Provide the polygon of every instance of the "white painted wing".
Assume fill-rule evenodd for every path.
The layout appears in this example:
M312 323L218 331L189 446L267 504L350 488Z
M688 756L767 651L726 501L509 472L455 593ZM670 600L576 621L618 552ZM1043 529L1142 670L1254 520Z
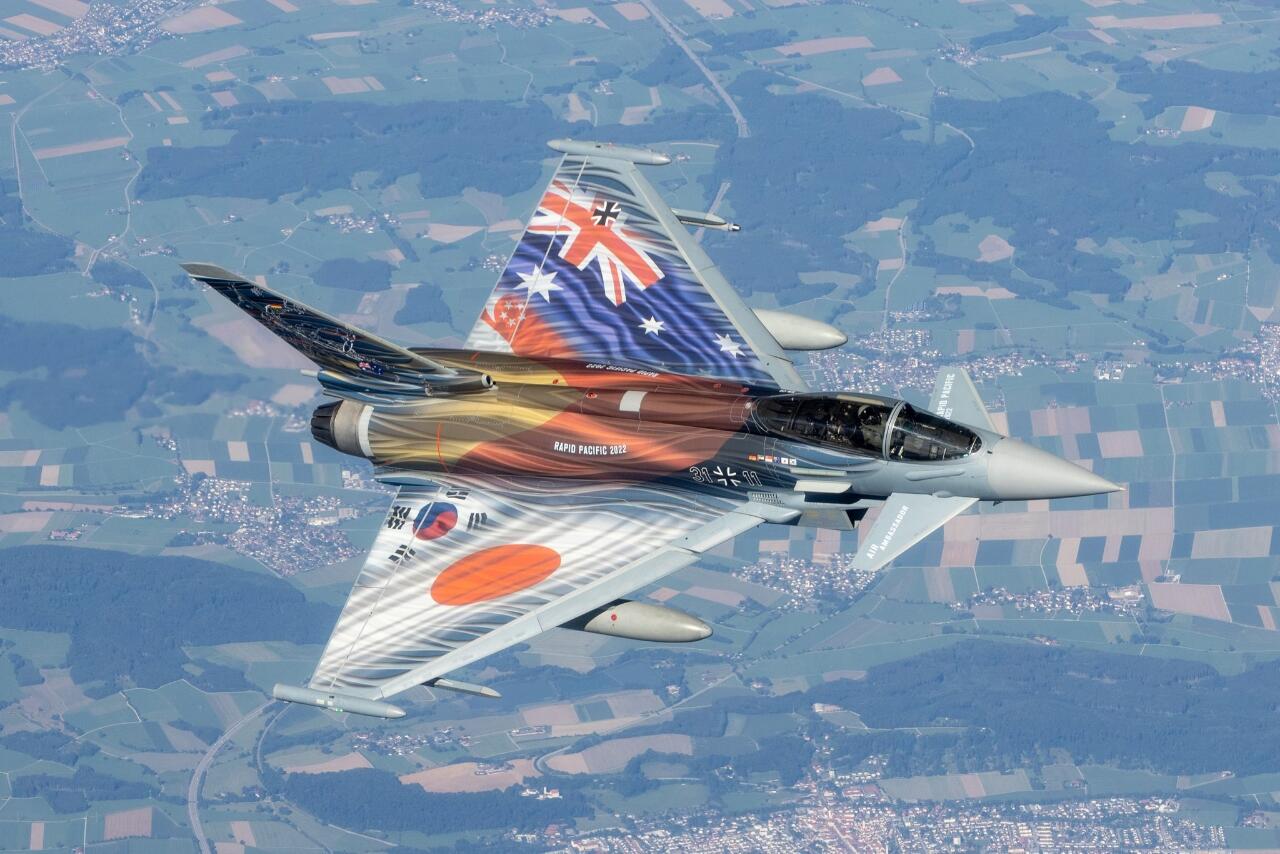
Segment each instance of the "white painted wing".
M720 502L655 486L603 484L509 478L466 479L444 485L402 484L309 684L314 689L382 700L441 676L611 602L696 560L700 553L765 521L784 521L789 511L747 503Z
M925 495L894 493L885 502L875 523L863 536L858 553L853 563L853 568L864 571L877 571L955 516L971 507L978 499L966 497L950 497L944 498Z

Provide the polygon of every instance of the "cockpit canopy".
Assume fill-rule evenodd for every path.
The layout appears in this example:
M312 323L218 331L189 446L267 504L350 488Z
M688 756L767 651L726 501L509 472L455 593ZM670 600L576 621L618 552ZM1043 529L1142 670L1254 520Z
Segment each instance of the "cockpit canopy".
M896 401L868 396L838 395L780 395L757 400L755 411L760 426L770 433L789 439L816 443L859 454L873 456L883 456L885 431L896 405Z
M778 395L758 400L755 407L757 423L766 431L787 439L816 443L854 454L906 461L929 461L955 459L972 453L981 447L981 440L973 431L900 401L868 395Z
M954 459L972 454L980 448L981 440L978 435L968 428L903 403L894 418L892 432L888 447L888 458L919 461Z

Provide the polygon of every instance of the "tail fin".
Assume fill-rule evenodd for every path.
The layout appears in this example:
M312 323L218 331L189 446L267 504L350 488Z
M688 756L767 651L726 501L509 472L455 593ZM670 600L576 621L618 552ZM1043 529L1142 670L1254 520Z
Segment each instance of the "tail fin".
M670 163L668 155L622 146L554 139L549 146L565 154L467 340L468 348L534 357L556 357L641 366L801 390L806 385L764 322L750 310L698 246L683 223L714 225L725 222L711 215L676 214L641 172L641 166Z
M929 406L930 410L936 414L949 420L997 432L988 412L971 378L964 369L956 367L944 368L939 372Z
M194 280L207 284L320 367L318 379L335 396L359 398L418 395L437 389L460 390L487 387L492 382L483 374L452 369L305 305L265 286L256 284L215 265L200 263L186 263L181 266Z

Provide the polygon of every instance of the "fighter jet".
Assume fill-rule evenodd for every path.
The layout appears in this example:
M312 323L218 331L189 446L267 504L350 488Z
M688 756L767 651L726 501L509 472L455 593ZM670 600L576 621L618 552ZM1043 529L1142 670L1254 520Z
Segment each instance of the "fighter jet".
M810 390L787 354L845 344L846 337L830 325L785 312L748 309L687 229L737 230L720 216L668 208L640 169L670 163L666 154L622 146L555 139L549 146L564 155L462 350L402 347L212 264L185 263L186 273L226 297L316 364L311 374L331 400L316 408L310 424L315 441L374 463L376 478L398 490L309 683L275 685L275 698L342 711L397 719L406 712L389 700L419 686L497 697L497 690L452 678L455 671L555 627L652 642L693 642L711 635L711 627L691 614L625 597L698 560L701 554L763 523L851 529L875 507L880 512L861 539L855 567L875 571L976 502L1088 496L1120 489L1103 477L998 432L964 370L943 369L927 409L871 393Z

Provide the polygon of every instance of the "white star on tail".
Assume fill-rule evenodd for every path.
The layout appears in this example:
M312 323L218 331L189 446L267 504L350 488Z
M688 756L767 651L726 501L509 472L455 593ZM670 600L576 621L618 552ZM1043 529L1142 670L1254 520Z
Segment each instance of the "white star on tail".
M741 345L736 342L728 335L717 335L714 340L719 346L721 352L730 354L736 358L742 356Z
M664 329L665 323L652 316L638 325L646 334L659 335Z
M542 296L545 301L550 302L550 292L563 289L558 285L553 283L557 273L544 274L541 269L535 269L532 274L518 273L523 283L517 288L529 290L530 297L535 294Z

